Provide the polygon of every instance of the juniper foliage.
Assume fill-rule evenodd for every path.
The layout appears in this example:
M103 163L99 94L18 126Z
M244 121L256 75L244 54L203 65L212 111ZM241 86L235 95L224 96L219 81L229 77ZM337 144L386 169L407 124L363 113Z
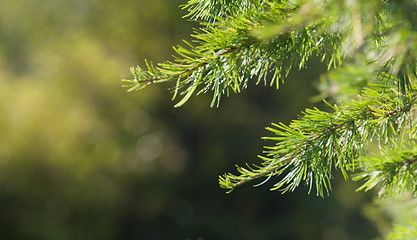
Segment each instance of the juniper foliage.
M183 8L188 10L187 18L201 23L201 27L193 32L194 41L174 48L177 54L174 60L154 65L146 61L146 68L137 67L131 69L132 79L124 80L130 92L155 83L173 82L173 99L182 96L174 107L180 107L195 94L209 93L213 95L211 106L218 106L222 96L237 93L248 86L249 81L261 82L278 88L293 67L302 69L311 56L317 56L328 65L328 74L321 79L321 97L332 110L306 109L300 118L287 125L279 123L266 128L274 135L266 138L276 143L272 146L266 146L259 165L237 166L237 173L228 173L219 177L220 186L230 192L238 186L256 179L262 179L262 183L276 178L272 190L294 191L299 184L304 184L321 196L329 193L334 172L339 170L347 180L351 175L353 180L364 182L359 190L378 189L380 196L398 197L415 196L417 189L417 128L415 119L417 96L416 88L417 76L417 0L209 0L190 0Z

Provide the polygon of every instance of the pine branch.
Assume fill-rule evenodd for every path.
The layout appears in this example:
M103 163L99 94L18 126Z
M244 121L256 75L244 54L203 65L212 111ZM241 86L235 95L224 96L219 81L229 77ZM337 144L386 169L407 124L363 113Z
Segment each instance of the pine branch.
M379 91L368 89L359 98L341 104L345 107L332 106L334 113L329 113L315 109L307 109L303 117L294 121L288 126L281 124L273 124L274 127L267 129L278 136L263 138L276 141L276 146L268 147L265 153L267 157L260 157L264 161L261 166L248 167L249 169L238 167L240 175L226 174L219 178L220 186L230 191L242 184L255 179L267 176L281 176L281 180L270 190L284 189L283 191L292 191L303 182L311 189L314 185L318 195L322 196L331 189L332 172L333 168L339 169L347 179L347 171L354 171L354 159L367 152L367 145L373 141L378 141L381 145L386 144L386 140L396 135L397 129L401 129L409 118L416 101L416 95L409 97L399 97L394 89L385 89L385 85L378 87ZM378 88L373 85L373 89Z
M271 85L279 86L279 80L286 76L294 64L304 67L308 59L313 53L322 54L323 60L328 59L329 65L338 65L344 57L342 47L339 43L343 41L343 33L330 33L326 30L330 27L322 18L316 17L314 21L301 24L298 22L288 25L290 21L286 20L290 14L299 15L298 6L286 6L284 12L282 4L270 5L269 11L267 15L264 10L253 10L250 15L237 18L230 18L222 19L204 29L196 30L194 36L197 47L187 43L187 47L180 47L174 48L178 55L173 63L169 61L156 66L146 63L147 71L139 67L132 70L133 79L124 81L128 83L129 91L140 89L152 83L158 83L172 81L177 81L174 97L179 93L186 96L175 106L180 107L195 91L199 94L213 91L213 99L211 106L218 105L222 95L227 95L231 92L237 93L247 87L248 81L256 76L258 78L257 83L263 80L266 84L268 80ZM256 32L267 24L277 24L285 22L286 27L274 38L259 38Z
M357 165L361 169L361 173L356 174L352 180L365 180L365 183L357 190L363 190L367 191L378 186L380 188L379 195L382 196L398 197L407 196L410 194L415 194L417 190L416 181L417 183L417 149L415 147L413 142L409 142L407 146L400 146L394 143L380 154L371 156L365 156L359 159Z

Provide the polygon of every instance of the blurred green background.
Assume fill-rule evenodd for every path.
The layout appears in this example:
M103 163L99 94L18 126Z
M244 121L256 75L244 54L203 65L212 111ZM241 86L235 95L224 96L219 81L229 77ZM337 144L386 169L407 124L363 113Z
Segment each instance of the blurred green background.
M306 188L283 195L278 192L270 192L271 182L255 189L249 184L228 195L216 183L218 175L235 170L234 164L260 163L256 157L268 143L259 139L268 133L263 129L272 122L287 122L297 117L304 108L311 105L309 98L316 94L313 84L326 68L317 61L312 61L308 69L291 75L279 91L272 88L252 85L240 94L225 98L218 109L210 109L210 96L194 97L181 109L174 109L168 85L152 86L138 92L128 93L122 87L121 79L130 77L129 68L137 64L143 65L143 59L158 62L171 58L173 45L181 44L182 39L187 39L197 25L181 17L187 13L178 7L186 0L40 0L1 0L0 8L0 239L101 239L287 239L370 239L380 233L381 225L370 220L376 215L369 195L354 192L357 185L336 178L332 195L324 199L308 194Z

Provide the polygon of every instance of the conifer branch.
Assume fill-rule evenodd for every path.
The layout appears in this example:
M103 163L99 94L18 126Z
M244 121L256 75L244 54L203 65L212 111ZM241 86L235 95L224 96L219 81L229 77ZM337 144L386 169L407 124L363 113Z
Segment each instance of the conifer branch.
M383 93L385 86L380 86L378 92L369 89L359 98L343 104L350 107L342 108L333 105L334 113L329 113L314 109L307 109L304 115L301 119L293 121L289 126L273 124L274 128L267 128L278 136L263 138L277 141L277 146L267 147L266 157L260 157L264 162L262 166L244 168L238 167L239 175L227 174L220 177L220 185L230 191L243 183L267 176L284 175L281 180L271 190L283 189L293 191L303 180L310 188L310 192L314 185L318 195L322 196L331 189L332 167L338 168L347 178L347 171L354 171L354 159L367 152L367 145L373 141L378 141L381 145L386 143L387 138L395 136L398 129L402 128L413 110L416 102L416 95L411 96L406 103L392 90Z
M329 113L315 109L307 109L302 118L293 122L288 126L275 124L269 130L279 136L267 138L279 142L273 147L267 147L266 157L260 157L264 162L258 167L238 168L239 176L228 174L220 178L221 187L231 189L255 178L286 174L274 189L294 190L303 180L311 187L315 185L319 195L330 189L331 169L336 166L347 178L347 171L352 169L353 160L366 150L367 140L386 141L391 138L414 106L415 96L411 97L413 81L417 78L417 48L417 35L413 30L412 21L394 25L394 20L404 14L393 3L374 0L349 3L342 0L323 1L315 0L301 2L283 1L243 1L245 8L239 9L237 1L208 0L200 1L191 1L184 6L190 10L189 18L206 20L205 27L194 32L195 45L185 42L187 46L174 48L178 55L173 62L168 61L155 66L146 62L147 71L138 67L132 70L133 80L124 80L129 83L130 91L142 88L152 83L176 81L174 99L178 93L185 96L175 106L180 107L194 94L213 92L212 106L218 106L221 96L239 92L248 85L248 81L256 77L261 81L279 86L279 80L286 76L294 63L301 69L312 54L317 54L328 61L328 66L338 66L346 56L358 56L358 48L373 54L366 54L367 64L371 61L372 71L365 74L367 79L359 85L358 91L365 86L371 87L357 100L352 100L351 96L337 106L333 106L334 113ZM351 81L340 76L351 77L344 73L333 75L338 83ZM371 79L377 79L385 87L375 92ZM348 70L364 73L362 65ZM387 94L386 85L390 88Z
M414 1L388 1L374 0L358 1L336 0L308 0L302 1L276 0L190 0L183 7L189 11L186 17L202 23L202 28L195 31L193 44L185 42L186 46L173 48L177 54L174 60L154 65L145 62L147 69L131 68L133 79L125 80L130 91L142 88L151 84L175 81L174 98L179 94L184 96L175 106L180 107L194 94L213 92L212 106L218 106L221 96L239 92L248 86L248 82L253 80L278 87L293 66L304 68L310 56L315 54L325 61L330 71L322 77L321 94L314 99L333 101L334 105L328 104L332 111L328 112L317 109L307 109L299 119L292 121L289 125L274 124L266 129L275 136L263 138L277 142L274 146L266 146L259 166L247 164L243 167L237 166L238 174L225 174L219 177L220 186L231 191L242 184L259 179L266 179L260 185L276 177L280 178L271 190L293 191L301 184L307 185L310 193L314 187L318 195L323 196L331 190L331 180L335 169L341 172L346 179L354 170L353 180L365 182L358 190L380 189L380 195L398 197L417 192L417 123L416 117L417 85L417 6ZM399 227L386 239L401 239L405 236L415 237L415 231ZM382 152L370 154L369 147L374 145Z
M382 196L401 197L417 193L417 188L416 184L417 178L417 165L415 164L417 161L417 150L414 142L408 142L407 144L399 145L393 142L390 147L385 149L378 155L365 156L359 159L357 165L362 169L361 173L356 174L353 179L357 181L361 180L365 180L365 183L357 190L363 190L367 191L376 187L380 188L379 195Z
M288 74L294 63L300 68L304 67L309 57L314 53L322 56L323 61L327 59L329 66L337 66L344 57L342 46L338 43L343 42L344 33L340 32L328 32L329 24L324 24L325 20L317 16L314 21L299 23L300 7L297 5L268 3L268 10L251 8L251 15L242 15L237 18L229 18L219 19L216 23L195 31L194 38L196 39L197 47L185 42L187 47L180 46L174 49L180 57L176 57L174 62L168 61L155 66L146 62L147 70L141 68L131 69L133 79L125 80L130 91L140 89L152 83L158 83L172 81L177 81L174 97L179 93L186 96L175 106L181 106L194 92L199 87L197 94L213 90L213 99L211 106L218 105L222 95L227 95L231 92L237 93L247 87L248 81L256 76L258 79L257 83L263 80L266 85L267 81L279 88L279 81ZM265 27L280 24L284 26L278 33L274 27L275 37L260 37L259 30ZM289 22L288 18L293 13L293 20Z

